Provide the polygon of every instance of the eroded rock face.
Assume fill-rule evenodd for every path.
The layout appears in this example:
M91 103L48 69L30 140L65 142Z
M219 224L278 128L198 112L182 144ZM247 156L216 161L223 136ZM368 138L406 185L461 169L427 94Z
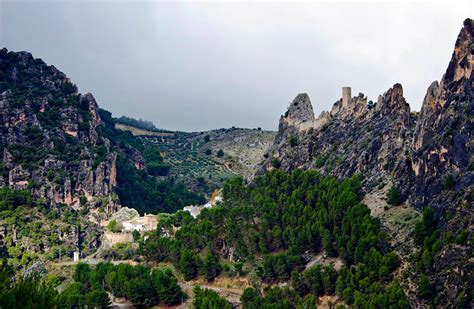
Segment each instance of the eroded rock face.
M474 27L472 20L466 20L457 40L450 64L440 83L435 82L429 87L423 103L420 115L420 120L417 124L413 143L414 157L413 167L419 180L416 185L414 197L417 205L430 205L442 207L443 201L438 202L431 198L444 189L444 177L449 174L458 179L459 189L474 181L471 164L473 164L472 119L474 112L474 98L472 70L474 63L474 47L473 43Z
M62 72L25 52L11 52L3 48L0 52L0 69L2 73L0 87L0 153L2 157L0 168L0 185L6 185L15 190L24 189L29 190L35 198L44 198L58 211L79 210L84 207L86 213L80 218L83 229L79 231L68 232L64 236L63 242L74 246L81 242L84 247L94 248L99 244L100 230L98 223L102 217L106 217L119 207L112 193L116 182L116 166L117 154L111 147L108 139L98 133L103 124L99 115L97 103L92 95L78 93L77 88ZM34 251L48 250L46 248L30 248Z
M412 112L403 95L403 89L400 84L396 84L379 97L376 104L369 104L364 94L348 99L349 89L343 89L343 98L336 102L331 111L322 113L310 126L301 131L301 122L287 120L289 115L302 113L288 112L288 116L281 118L277 137L258 173L262 174L273 167L276 159L281 169L288 171L298 168L318 170L323 173L342 179L359 172L364 175L363 191L370 192L384 183L390 182L397 186L403 198L415 208L432 207L441 221L440 230L455 235L468 230L468 240L472 237L473 216L472 197L474 178L473 133L474 97L474 78L472 72L474 61L474 22L467 18L458 37L451 61L440 83L434 82L429 86L419 116ZM472 285L472 247L466 244L458 245L446 244L435 260L431 281L436 286L442 307L453 304L458 296L467 291L467 287ZM303 115L312 113L312 108L306 107ZM420 302L413 293L410 297L416 302ZM295 101L301 101L300 94ZM309 103L309 97L303 100Z
M17 189L30 189L34 195L51 198L56 203L64 203L68 205L78 205L80 196L101 196L110 194L116 181L116 155L110 149L108 140L98 135L97 128L102 125L96 101L91 94L81 95L65 75L52 66L48 66L42 61L25 52L13 53L3 49L0 53L0 65L4 74L4 82L7 86L0 95L0 125L1 131L0 144L3 160L3 179L7 178L9 187ZM97 163L98 147L106 159Z
M467 19L458 37L450 63L440 83L434 82L428 89L416 128L413 144L413 169L416 175L414 188L411 197L412 203L418 207L431 207L437 210L444 230L454 235L467 231L471 240L474 223L472 194L474 179L473 138L472 140L474 108L474 78L472 72L474 61L474 21ZM465 293L465 286L473 286L472 269L472 246L467 245L450 245L446 246L435 261L433 279L436 286L441 287L438 292L442 300L442 306L450 306L461 293ZM453 181L449 184L448 179Z
M291 117L294 104L290 105L289 113L280 119L279 131L276 138L275 143L268 153L268 158L259 173L272 168L272 161L277 158L281 163L281 168L287 171L297 168L310 169L316 169L325 174L331 174L341 179L348 177L356 173L362 173L366 176L365 181L365 187L367 191L389 178L410 168L408 144L412 137L416 119L410 115L410 109L403 96L403 90L400 84L396 84L380 97L376 107L368 107L367 98L361 93L344 104L343 99L337 101L330 112L324 113L316 119L309 117L304 118L305 122L294 121L295 117ZM312 108L306 108L304 115L312 114ZM306 124L305 128L301 131L301 123ZM294 101L298 102L300 95ZM294 137L291 143L289 137Z

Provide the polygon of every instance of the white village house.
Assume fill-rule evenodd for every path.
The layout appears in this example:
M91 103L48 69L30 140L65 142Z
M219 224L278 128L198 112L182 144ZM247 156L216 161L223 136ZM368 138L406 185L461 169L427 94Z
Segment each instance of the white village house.
M122 222L122 232L131 232L135 230L139 232L144 232L156 230L158 221L156 215L146 214L145 215L141 217L137 217L127 221Z

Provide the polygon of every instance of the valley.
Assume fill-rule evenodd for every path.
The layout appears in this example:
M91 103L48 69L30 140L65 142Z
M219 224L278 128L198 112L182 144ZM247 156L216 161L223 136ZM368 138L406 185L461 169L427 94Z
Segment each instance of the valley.
M121 130L130 131L145 143L156 147L162 156L165 163L171 167L169 175L186 184L187 187L202 194L208 194L217 188L221 188L226 180L230 178L240 176L248 179L253 177L257 168L264 158L264 154L272 144L276 132L255 129L233 128L199 132L169 132L161 133L142 130L138 131L134 127L117 124L117 128Z
M474 76L474 21L466 18L459 33L450 62L442 78L429 86L420 112L412 112L400 82L393 85L373 102L361 93L354 97L347 86L330 110L316 117L308 94L299 93L279 120L278 131L232 127L200 132L186 132L158 129L152 122L113 114L99 107L92 93L82 94L64 73L27 52L0 50L0 246L0 308L250 308L472 308L473 298L473 208L474 158L473 154Z

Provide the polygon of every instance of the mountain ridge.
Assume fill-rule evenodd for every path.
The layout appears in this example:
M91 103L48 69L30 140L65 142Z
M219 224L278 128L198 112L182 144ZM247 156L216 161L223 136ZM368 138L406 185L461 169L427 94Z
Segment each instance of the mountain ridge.
M341 180L358 173L363 175L363 193L376 192L388 184L392 184L391 193L397 197L396 205L404 201L416 209L433 208L442 235L459 235L473 229L472 213L474 173L474 165L472 135L472 116L474 112L474 93L472 69L474 65L474 21L466 19L460 32L448 67L440 82L434 82L429 86L420 113L412 113L403 95L403 87L398 83L379 96L376 103L368 102L363 93L351 98L350 88L344 86L342 98L335 102L331 111L322 113L315 119L309 97L305 94L298 94L285 115L281 116L277 136L257 174L262 175L271 169L281 169L287 172L300 168L317 170L324 174L333 175ZM431 283L437 288L444 305L451 303L459 296L467 282L472 283L470 275L472 264L468 262L472 252L472 247L467 246L458 247L446 244L441 251L433 249ZM455 275L447 269L460 269ZM299 106L303 97L305 103Z

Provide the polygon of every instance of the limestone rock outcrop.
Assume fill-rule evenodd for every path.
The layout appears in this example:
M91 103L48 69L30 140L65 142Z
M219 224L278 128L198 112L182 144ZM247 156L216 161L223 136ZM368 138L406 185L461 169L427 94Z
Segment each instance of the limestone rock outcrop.
M355 173L362 173L366 176L364 185L367 191L384 181L393 173L401 173L410 168L408 144L412 136L415 125L414 119L410 113L410 109L403 96L403 90L401 84L396 84L381 96L375 106L369 106L366 97L361 93L357 96L346 100L342 98L335 103L331 111L324 113L316 119L307 117L305 122L298 122L290 118L294 104L290 105L288 114L280 119L279 130L273 146L268 153L268 158L258 173L262 173L272 168L272 163L275 159L280 161L282 169L288 171L296 168L311 169L316 169L326 174L331 174L341 179L348 177ZM307 111L304 115L312 113L312 108L304 107ZM294 102L298 102L302 96L298 95ZM305 124L304 130L301 130L301 123ZM309 103L309 98L304 101ZM345 87L345 93L349 92Z
M29 190L34 200L45 200L49 206L60 214L71 211L80 211L84 213L77 219L81 222L82 230L67 230L61 238L62 243L72 248L80 243L84 249L95 249L100 243L100 229L98 222L115 211L119 206L113 190L117 182L117 153L111 146L109 139L100 133L104 126L99 114L99 108L92 94L80 94L64 73L25 52L12 52L2 49L0 55L0 152L2 159L0 166L0 185L15 190ZM49 244L46 240L39 249L30 245L29 250L36 251L47 251Z
M413 113L404 97L401 84L396 84L379 97L376 103L370 101L362 94L351 98L351 89L344 86L342 98L335 102L331 111L322 113L316 120L311 118L313 111L307 95L298 95L290 106L287 114L280 119L279 131L273 145L266 155L257 175L274 168L279 168L288 171L298 168L319 170L322 174L332 175L340 179L359 173L363 175L363 193L369 193L389 183L397 187L403 200L418 210L428 206L434 209L443 233L454 235L467 231L468 239L472 239L474 222L473 209L474 158L473 153L474 78L472 71L474 64L474 21L467 19L457 39L451 61L441 81L432 83L428 89L420 113ZM431 282L437 289L441 306L447 306L455 302L456 297L465 292L467 286L472 286L472 247L466 244L455 246L447 244L436 258ZM295 108L296 103L304 107L304 111Z
M14 189L29 189L35 196L48 198L56 202L79 207L81 197L104 196L110 194L116 182L116 155L110 148L110 141L98 135L98 127L103 125L98 112L98 106L92 94L78 94L77 89L64 74L52 66L48 66L42 61L25 52L14 53L3 49L0 53L0 65L3 73L2 77L3 83L0 96L0 149L3 158L2 175L5 184Z

